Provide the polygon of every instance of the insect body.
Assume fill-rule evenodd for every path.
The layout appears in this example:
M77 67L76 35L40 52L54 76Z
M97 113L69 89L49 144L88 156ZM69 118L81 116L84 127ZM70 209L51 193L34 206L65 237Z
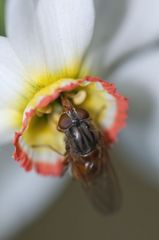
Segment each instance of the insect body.
M103 213L109 213L115 210L119 205L119 188L117 182L117 180L110 162L108 154L108 147L104 140L104 138L101 133L93 123L90 118L89 114L86 110L79 108L75 108L70 101L66 98L62 98L62 104L64 108L64 111L61 116L58 123L58 130L64 132L65 136L66 146L66 154L64 164L65 162L66 167L71 166L72 173L75 179L79 181L83 186L92 202L95 206L99 210Z

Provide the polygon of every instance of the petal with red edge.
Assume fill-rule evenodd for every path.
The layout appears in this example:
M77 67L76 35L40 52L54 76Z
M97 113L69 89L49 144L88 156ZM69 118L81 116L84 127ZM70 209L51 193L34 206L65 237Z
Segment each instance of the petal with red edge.
M86 109L90 112L91 116L95 122L99 125L101 129L104 129L106 139L108 143L113 143L116 141L119 131L125 126L127 117L128 104L128 100L117 91L115 85L111 83L107 82L103 80L98 77L87 77L86 80L91 83L86 87L87 89L87 98L84 103L83 101L82 107Z
M14 143L16 146L16 152L14 153L14 157L26 171L30 171L31 169L35 169L37 173L42 174L40 175L55 176L60 176L63 172L64 167L63 162L63 158L58 154L54 151L46 146L42 147L31 147L25 143L24 139L22 137L19 142L18 135L16 135Z

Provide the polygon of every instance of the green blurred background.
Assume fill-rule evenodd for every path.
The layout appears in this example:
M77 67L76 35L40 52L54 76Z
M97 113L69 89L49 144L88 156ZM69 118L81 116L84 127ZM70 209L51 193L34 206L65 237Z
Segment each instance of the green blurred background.
M5 31L4 30L4 3L5 1L4 0L0 0L0 34L3 35L4 35Z

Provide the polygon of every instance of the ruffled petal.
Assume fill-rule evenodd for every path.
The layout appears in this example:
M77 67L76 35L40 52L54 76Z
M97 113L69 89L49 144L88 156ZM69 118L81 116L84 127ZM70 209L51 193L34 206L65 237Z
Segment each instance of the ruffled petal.
M119 132L126 124L128 105L128 100L117 91L115 85L111 83L109 83L97 77L87 77L86 80L95 84L94 85L90 84L91 90L89 95L88 93L88 101L83 102L83 107L87 109L92 115L91 115L94 119L95 123L96 121L100 127L105 133L106 141L111 144L115 142L117 138ZM88 92L89 93L89 90L87 90ZM92 87L94 88L93 90Z
M65 80L60 80L49 86L43 89L37 93L28 105L25 110L23 118L23 123L22 127L20 131L16 133L14 141L15 149L14 157L21 165L25 170L29 171L34 168L39 174L46 175L60 176L62 174L64 167L62 162L63 158L59 155L64 154L65 150L64 139L64 135L57 130L57 121L56 114L54 120L54 114L45 118L36 116L37 110L46 107L50 103L56 100L59 96L61 92L65 91L70 91L79 85L79 81L68 79ZM58 154L55 152L59 152L60 154ZM48 119L51 117L51 120Z
M43 89L37 93L25 109L23 119L23 124L21 130L16 133L14 141L15 149L14 158L27 170L35 169L39 173L45 175L52 175L60 176L63 172L64 168L63 163L63 159L59 156L65 154L65 147L64 134L57 130L57 125L62 109L61 105L58 101L58 98L62 92L70 94L74 94L73 90L80 91L81 89L85 91L87 96L84 102L80 106L86 109L90 114L93 120L105 133L106 140L110 143L114 142L120 129L125 125L127 106L127 99L123 97L116 91L115 86L98 78L92 77L87 77L83 79L76 80L72 79L62 79ZM42 109L46 109L49 105L53 110L50 114L47 113L43 116L39 115L39 111ZM55 152L59 152L59 155Z
M94 24L94 8L92 0L75 0L56 0L52 1L48 0L40 0L38 7L38 19L40 24L39 29L41 32L41 37L43 41L47 60L47 64L50 71L58 72L61 68L63 72L63 77L69 77L73 78L78 75L80 69L80 65L83 58L85 52L91 40L93 32Z
M64 169L63 160L63 158L53 150L46 145L44 147L40 145L40 147L35 145L36 146L30 146L25 143L25 139L26 138L22 137L19 142L18 136L17 134L14 143L16 146L16 152L14 153L14 157L26 171L29 171L33 169L38 173L43 175L52 176L61 176L62 173Z

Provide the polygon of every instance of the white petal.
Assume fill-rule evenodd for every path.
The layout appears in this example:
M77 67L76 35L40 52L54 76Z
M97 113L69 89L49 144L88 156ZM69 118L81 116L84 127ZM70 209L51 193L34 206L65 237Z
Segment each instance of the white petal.
M112 79L116 84L120 91L128 97L130 103L130 107L128 121L129 119L127 128L123 132L122 141L119 141L119 147L122 147L124 158L125 163L130 165L130 167L143 176L150 182L155 181L159 184L159 83L158 79L159 73L159 50L155 49L154 52L142 55L139 59L134 59L126 64L122 67L113 75Z
M21 119L21 113L18 112L13 110L3 109L4 110L0 110L0 145L4 144L13 140L14 134L15 132L18 128L20 124L19 120Z
M0 203L0 239L7 239L12 236L27 224L34 219L41 213L45 210L50 203L53 204L57 199L60 193L66 185L66 178L61 179L57 178L46 178L33 174L25 173L22 168L21 170L14 160L10 158L13 149L9 146L5 146L4 151L0 151L0 167L1 171L0 178L0 190L1 194Z
M30 87L30 91L31 89L31 83L29 84L26 80L25 82L25 77L26 75L23 67L10 45L8 39L4 37L0 37L0 109L6 108L9 107L12 109L16 109L18 106L20 101L24 101L27 96L27 93L25 97L24 95L23 97L22 92L24 92L24 88ZM16 101L18 99L19 101Z
M122 24L123 18L124 18L127 5L125 0L117 0L119 1L113 0L109 1L99 0L94 0L95 6L95 11L96 19L95 24L94 35L92 45L93 49L94 48L100 47L101 45L105 45L109 43L112 39L118 30L121 24Z
M86 65L91 71L92 74L101 76L103 72L107 71L106 65L107 61L108 61L106 57L108 45L110 44L116 34L122 23L127 9L127 2L124 0L117 0L119 1L114 0L108 1L98 0L94 0L95 6L95 11L96 19L95 23L93 39L91 45L87 54L84 66Z
M32 94L32 87L31 83L28 83L25 78L26 74L24 68L15 54L9 43L8 39L4 37L0 37L0 136L1 136L0 140L0 144L4 143L10 140L13 135L13 132L18 128L21 115L20 111L23 106L28 100L29 95Z
M39 34L36 23L36 6L38 2L37 0L29 0L25 1L19 0L9 0L7 1L6 10L6 26L7 36L8 36L15 51L19 58L23 63L26 66L36 73L40 70L44 72L46 70L44 53L43 52L43 48L40 39Z
M145 0L129 0L109 1L95 0L96 6L97 15L96 20L95 30L92 47L89 52L88 57L86 60L87 65L90 67L95 75L106 76L110 66L118 57L122 56L129 51L143 46L143 45L155 40L158 39L159 31L159 25L155 23L159 22L159 16L158 12L159 6L159 0L147 0L145 4ZM105 16L101 13L105 12Z
M157 24L159 21L159 16L158 12L159 6L159 1L157 0L147 0L145 3L145 0L130 0L125 4L127 4L126 8L126 12L125 16L123 20L123 23L117 32L113 42L108 47L107 52L108 50L107 57L108 58L109 58L108 62L112 62L114 59L130 50L143 45L156 39L158 39L159 31L159 25Z
M41 34L44 43L46 56L47 58L49 69L57 71L62 68L67 70L69 72L70 68L76 67L76 65L79 65L89 44L92 37L93 30L94 24L94 9L92 0L75 0L56 0L52 1L48 0L40 0L38 7L38 15L40 24Z

